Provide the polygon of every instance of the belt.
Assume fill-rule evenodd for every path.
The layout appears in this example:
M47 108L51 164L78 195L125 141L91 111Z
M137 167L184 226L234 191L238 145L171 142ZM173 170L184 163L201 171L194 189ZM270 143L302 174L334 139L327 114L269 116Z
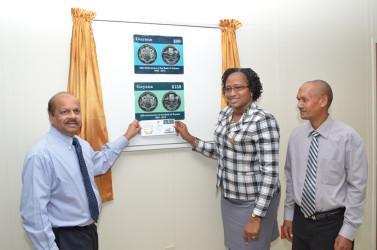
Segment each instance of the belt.
M85 226L76 226L60 227L53 227L53 229L86 229L97 225L95 223L94 221L93 223Z
M344 214L345 212L345 207L338 208L333 210L322 212L317 212L313 215L308 217L309 216L304 215L301 210L300 205L299 207L296 203L296 206L304 216L305 218L313 221L324 220L330 219L338 215Z

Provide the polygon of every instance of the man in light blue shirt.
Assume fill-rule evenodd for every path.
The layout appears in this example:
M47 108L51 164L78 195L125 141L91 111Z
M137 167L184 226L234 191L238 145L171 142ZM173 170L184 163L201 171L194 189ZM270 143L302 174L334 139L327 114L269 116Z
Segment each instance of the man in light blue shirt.
M58 93L49 100L48 107L48 113L51 126L50 131L26 154L22 176L23 186L21 201L21 215L24 220L23 225L35 249L98 249L98 237L95 222L91 217L87 196L77 154L73 143L73 138L77 138L81 146L91 185L98 204L98 213L101 207L101 199L96 185L94 181L95 176L106 173L113 164L121 152L128 144L130 139L140 132L141 128L138 121L133 121L129 126L125 134L113 142L105 144L101 151L95 152L86 141L75 135L81 125L80 103L76 97L68 93Z

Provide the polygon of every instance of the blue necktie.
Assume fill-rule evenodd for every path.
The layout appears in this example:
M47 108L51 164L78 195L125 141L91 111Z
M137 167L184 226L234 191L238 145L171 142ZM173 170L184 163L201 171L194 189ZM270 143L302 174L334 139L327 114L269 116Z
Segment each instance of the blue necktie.
M98 220L99 213L97 200L91 185L89 177L88 172L82 152L82 149L80 144L77 138L75 136L73 139L73 143L72 143L75 147L77 156L78 156L79 163L85 188L88 199L88 203L91 216L91 217L96 223Z
M305 181L303 191L301 205L301 209L305 216L306 217L312 216L315 212L315 208L316 186L316 177L317 165L318 145L318 141L317 136L320 134L314 130L311 134L313 136L309 151L308 161L307 165Z

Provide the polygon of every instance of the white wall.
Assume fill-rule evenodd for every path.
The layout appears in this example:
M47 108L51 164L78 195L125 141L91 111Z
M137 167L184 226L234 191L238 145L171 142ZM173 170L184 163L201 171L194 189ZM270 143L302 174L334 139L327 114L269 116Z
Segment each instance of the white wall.
M243 26L237 33L241 65L255 69L261 77L265 91L259 105L275 114L281 127L281 140L280 165L282 186L285 191L285 178L283 170L288 138L292 129L301 123L295 106L297 89L305 80L324 79L330 83L334 91L334 101L331 110L332 116L353 126L363 137L367 150L370 168L365 218L356 239L356 249L376 249L376 219L376 174L375 169L376 153L376 125L375 50L374 45L377 41L377 2L372 0L296 1L260 0L228 2L224 1L186 1L179 4L175 1L147 1L128 3L122 1L14 1L0 7L0 168L3 180L0 184L0 194L3 198L0 214L0 235L1 249L32 249L21 225L19 210L23 158L26 152L49 128L46 109L48 99L55 93L66 89L69 63L69 53L72 24L70 14L70 7L79 7L98 12L97 19L109 19L200 24L217 24L219 19L234 18L242 22ZM156 250L175 245L176 250L224 250L219 196L215 194L216 162L192 152L188 147L183 149L124 152L116 162L113 171L114 201L105 204L98 225L101 249L117 249ZM277 240L271 249L290 249L290 244L285 240ZM270 38L261 46L255 30ZM284 194L279 211L279 222L282 222Z

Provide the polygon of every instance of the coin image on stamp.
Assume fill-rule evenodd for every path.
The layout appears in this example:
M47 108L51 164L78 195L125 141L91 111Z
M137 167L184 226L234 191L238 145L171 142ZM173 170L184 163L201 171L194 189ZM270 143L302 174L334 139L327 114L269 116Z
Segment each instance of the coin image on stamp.
M162 103L164 108L169 111L175 111L180 107L181 103L181 99L179 95L175 92L174 91L170 91L166 93L165 93L162 99Z
M169 65L174 65L179 62L180 58L180 52L178 48L172 45L168 45L164 47L161 52L161 56L164 62Z
M157 57L157 52L155 48L152 45L148 44L143 44L138 50L138 51L137 55L139 60L144 64L152 64L156 61Z
M158 103L158 99L156 95L154 93L150 92L145 92L141 94L138 100L138 104L141 109L146 112L151 112L157 107Z

